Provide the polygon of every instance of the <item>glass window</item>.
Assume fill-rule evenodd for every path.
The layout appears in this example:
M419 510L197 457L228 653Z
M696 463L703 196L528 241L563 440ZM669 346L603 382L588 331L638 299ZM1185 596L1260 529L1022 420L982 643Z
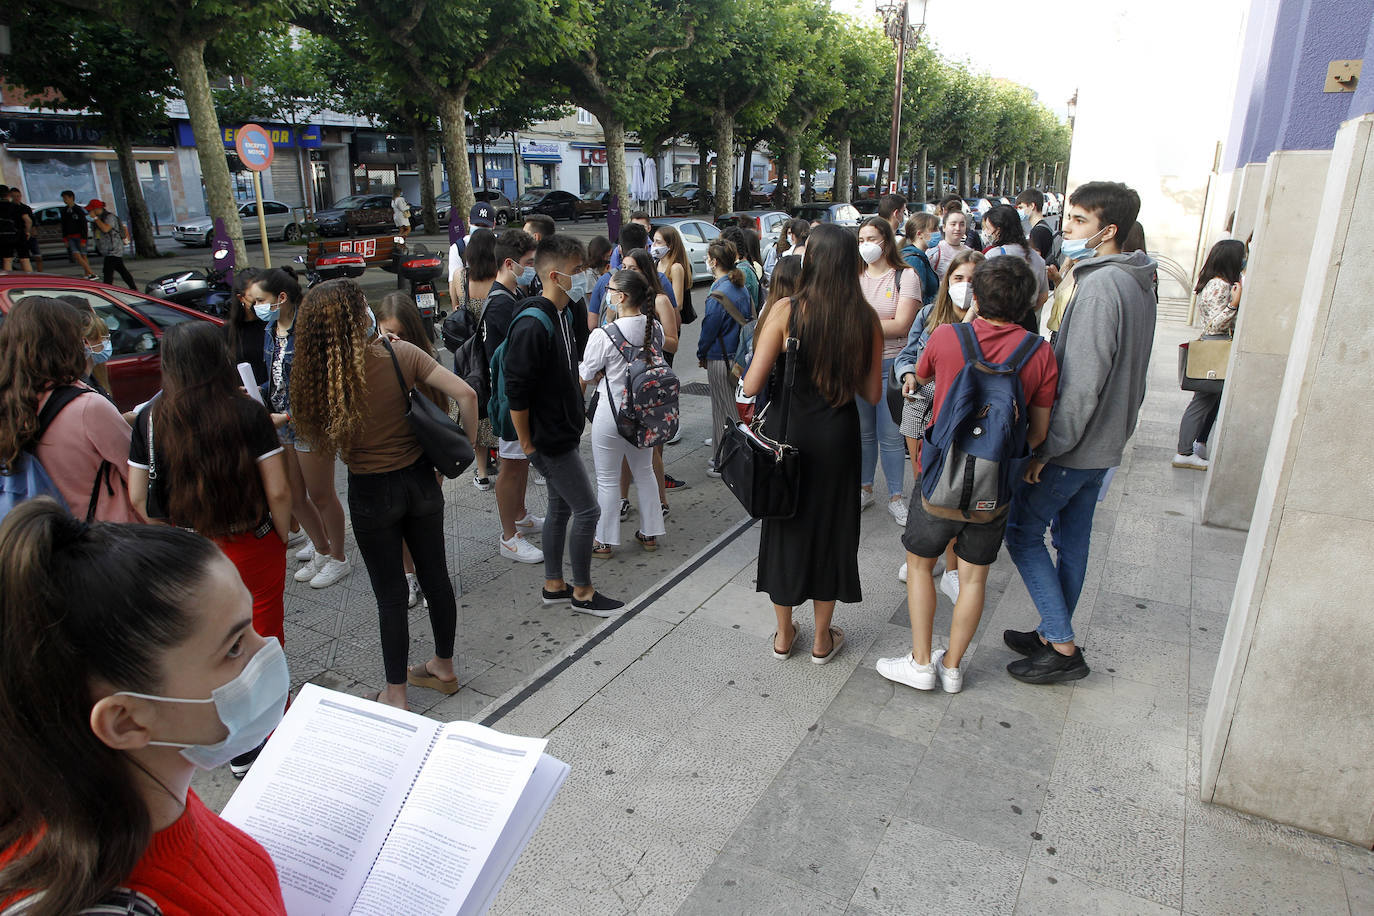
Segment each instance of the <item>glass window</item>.
M705 241L699 227L700 224L695 222L684 222L677 225L678 230L685 241L697 242L699 243Z
M194 316L141 296L115 291L114 295L122 302L133 307L155 325L164 330L174 325L197 320Z
M277 214L283 214L288 212L288 207L280 202L272 201L264 201L264 213L268 215Z
M590 125L594 123L594 119L591 113L579 107L577 110L577 123L581 125Z
M56 288L39 289L12 289L9 293L11 302L18 303L30 295L57 298L71 303L81 308L92 308L110 331L113 357L143 354L157 348L157 339L152 330L135 316L96 293L88 290Z
M25 201L31 205L60 202L62 190L71 190L75 192L77 200L83 202L99 195L92 162L85 154L58 154L45 159L21 159L25 190Z
M720 234L719 228L709 223L697 223L706 241L710 241L716 239Z

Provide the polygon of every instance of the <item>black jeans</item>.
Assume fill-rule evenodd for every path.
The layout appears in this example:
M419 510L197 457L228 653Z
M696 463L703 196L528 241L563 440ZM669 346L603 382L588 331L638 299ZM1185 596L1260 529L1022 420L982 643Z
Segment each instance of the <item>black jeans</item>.
M132 276L126 266L122 257L121 256L107 255L103 257L103 282L110 285L116 270L131 290L137 291L137 287Z
M548 509L543 529L542 542L546 580L563 580L563 557L565 536L571 519L571 534L568 538L568 550L571 569L570 584L575 587L591 586L590 568L593 542L600 513L596 492L582 463L578 450L574 448L556 457L537 452L530 456L530 463L546 478Z
M428 602L436 657L453 658L456 633L456 601L446 562L443 522L444 499L432 465L423 459L408 468L377 474L348 474L348 507L357 545L365 563L378 606L384 668L388 684L404 684L407 680L408 648L408 590L402 564L402 544L409 546L419 582Z

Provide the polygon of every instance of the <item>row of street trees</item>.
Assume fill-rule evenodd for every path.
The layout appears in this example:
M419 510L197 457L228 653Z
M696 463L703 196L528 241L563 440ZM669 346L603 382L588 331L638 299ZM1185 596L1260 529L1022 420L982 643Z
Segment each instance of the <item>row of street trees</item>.
M120 153L125 175L132 175L132 125L150 125L164 97L184 98L196 139L210 212L227 218L235 212L219 121L265 117L302 125L324 106L376 118L396 133L415 137L424 183L421 202L428 231L434 231L434 194L427 177L428 136L437 124L452 202L464 214L474 201L467 151L469 122L482 137L499 137L576 104L596 117L604 131L611 191L628 200L625 147L632 133L649 153L679 137L716 156L715 196L718 213L729 209L740 184L730 164L765 143L782 161L788 205L801 200L801 174L837 157L835 199L850 199L855 160L887 156L896 51L877 25L838 15L825 0L386 0L63 0L59 3L19 0L9 13L15 50L4 77L36 93L48 89L99 116ZM955 175L966 193L975 175L1004 189L1046 182L1054 164L1067 159L1068 129L1025 89L944 61L928 44L908 49L899 162L884 162L879 175L903 173L919 197L931 162ZM139 253L152 252L152 233L137 181L126 182ZM241 76L237 90L211 92L211 74ZM224 219L242 259L239 219Z

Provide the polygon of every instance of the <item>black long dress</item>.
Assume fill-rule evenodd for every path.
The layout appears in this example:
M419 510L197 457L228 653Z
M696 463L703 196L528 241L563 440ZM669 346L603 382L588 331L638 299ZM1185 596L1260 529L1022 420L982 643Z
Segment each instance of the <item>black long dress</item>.
M808 600L856 603L862 600L858 563L860 528L860 472L861 446L859 416L853 400L834 408L821 396L812 379L807 360L807 341L800 341L786 440L801 452L801 477L799 507L793 519L763 519L759 549L756 591L766 592L774 604L794 607ZM780 401L787 355L784 351L775 365L769 387L771 402ZM764 433L775 439L782 422L781 412L770 408L764 422Z

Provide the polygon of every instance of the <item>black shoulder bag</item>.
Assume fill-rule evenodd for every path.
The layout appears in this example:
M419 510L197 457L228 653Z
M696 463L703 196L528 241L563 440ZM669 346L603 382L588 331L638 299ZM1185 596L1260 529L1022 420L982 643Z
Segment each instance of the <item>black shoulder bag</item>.
M382 342L391 358L399 383L407 401L406 418L426 457L441 474L450 479L458 478L475 460L473 448L462 428L444 411L416 388L407 386L390 342L383 337Z
M723 481L752 518L788 519L796 515L800 487L801 455L795 447L786 442L799 341L789 333L784 350L784 382L780 396L776 402L771 399L750 426L738 421L725 426L719 434L723 437L718 465ZM777 440L770 439L763 432L765 417L775 402L782 414Z

